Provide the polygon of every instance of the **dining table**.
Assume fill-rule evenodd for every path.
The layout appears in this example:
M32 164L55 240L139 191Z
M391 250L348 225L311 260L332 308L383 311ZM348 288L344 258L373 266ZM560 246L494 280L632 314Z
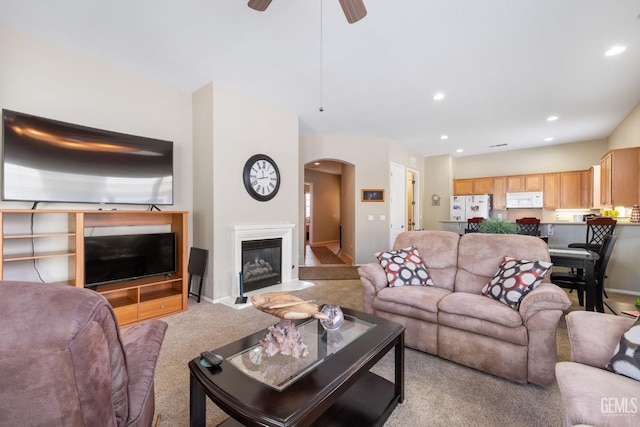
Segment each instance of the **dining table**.
M554 266L573 268L584 271L585 279L585 291L586 295L585 302L585 310L592 311L604 312L603 296L603 292L601 287L596 286L595 269L595 263L600 257L598 253L590 250L578 248L554 248L550 247L549 252L551 260Z

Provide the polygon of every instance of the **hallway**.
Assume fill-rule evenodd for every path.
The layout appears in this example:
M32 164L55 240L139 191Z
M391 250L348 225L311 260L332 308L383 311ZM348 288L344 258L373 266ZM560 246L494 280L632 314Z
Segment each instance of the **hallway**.
M304 267L322 267L341 266L350 265L345 263L328 264L324 264L320 262L320 261L312 251L310 246L307 241L305 248L305 258ZM338 255L340 249L338 241L332 242L325 245L317 245L319 246L323 246L330 250L333 254Z

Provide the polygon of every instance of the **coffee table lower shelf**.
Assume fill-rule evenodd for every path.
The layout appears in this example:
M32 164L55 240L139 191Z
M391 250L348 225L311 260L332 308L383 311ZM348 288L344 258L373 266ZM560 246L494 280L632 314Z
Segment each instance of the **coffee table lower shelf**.
M395 391L395 387L393 383L373 373L369 372L362 377L332 406L311 425L332 427L336 426L382 426L398 404L401 398ZM218 426L223 427L237 427L244 425L231 417Z

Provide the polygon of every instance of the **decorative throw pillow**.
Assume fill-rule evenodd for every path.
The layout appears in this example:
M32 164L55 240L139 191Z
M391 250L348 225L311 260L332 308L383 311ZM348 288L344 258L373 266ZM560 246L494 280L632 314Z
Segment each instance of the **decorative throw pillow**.
M534 289L543 279L551 267L553 263L542 261L535 261L521 260L511 257L505 257L496 274L490 283L486 284L482 290L482 294L505 304L517 310L520 302L524 296Z
M424 265L423 260L415 246L392 251L375 253L387 275L388 282L390 287L410 285L426 285L433 286L434 282L430 277Z
M634 379L640 381L640 319L627 331L623 334L611 360L606 366L607 369L617 373Z

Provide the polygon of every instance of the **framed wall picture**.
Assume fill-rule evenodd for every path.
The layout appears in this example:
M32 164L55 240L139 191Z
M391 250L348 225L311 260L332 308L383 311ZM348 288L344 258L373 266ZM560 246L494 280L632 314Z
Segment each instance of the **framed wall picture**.
M384 189L361 189L361 202L384 202Z

